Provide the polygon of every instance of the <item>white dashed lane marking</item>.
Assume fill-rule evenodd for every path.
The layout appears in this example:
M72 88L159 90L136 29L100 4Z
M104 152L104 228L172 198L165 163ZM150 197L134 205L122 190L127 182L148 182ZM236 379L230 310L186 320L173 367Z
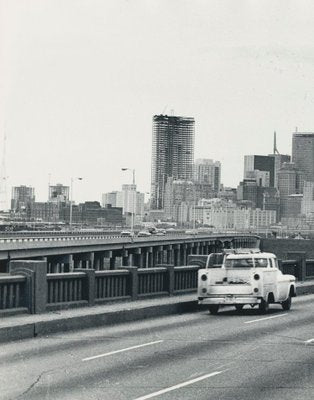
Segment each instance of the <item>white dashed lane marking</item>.
M123 352L128 351L139 348L156 344L163 342L163 340L159 340L157 341L151 342L126 348L105 353L82 359L82 361L88 361L96 359Z
M285 314L281 314L267 317L262 318L248 321L243 322L246 324L247 324L263 321L276 318L282 317L288 315L286 312Z
M222 373L226 371L227 370L223 371L216 371L209 374L204 375L194 379L187 381L181 383L161 390L141 397L136 398L135 400L145 400L153 398L165 393L187 386L200 381L204 380Z

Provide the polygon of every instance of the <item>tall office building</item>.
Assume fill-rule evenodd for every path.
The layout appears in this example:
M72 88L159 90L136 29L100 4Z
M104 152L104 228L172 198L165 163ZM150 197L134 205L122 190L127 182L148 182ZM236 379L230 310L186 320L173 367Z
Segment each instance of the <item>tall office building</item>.
M278 173L284 162L290 163L291 159L290 155L280 154L270 154L267 156L275 158L274 159L274 187L277 188L278 188Z
M33 187L29 187L22 185L23 186L12 187L11 209L11 210L16 211L21 211L26 209L27 205L35 201L35 192Z
M123 209L123 213L139 215L141 216L144 215L144 200L145 194L137 191L135 184L124 184L121 191L116 191L102 194L102 206L105 207L109 206L114 207L120 207Z
M314 216L314 182L305 182L304 184L303 197L301 207L301 213L307 216L307 217L310 215Z
M61 184L58 183L58 184L51 186L49 186L49 202L54 202L58 203L63 202L69 202L69 186L65 186Z
M151 209L163 209L164 205L164 195L166 182L168 177L183 180L191 180L193 173L194 151L194 139L195 123L194 118L187 117L160 115L155 115L153 118L152 158L151 185Z
M284 163L278 173L278 188L281 196L287 196L293 194L299 194L303 193L304 177L304 173L297 168L295 163L291 162L292 163Z
M107 205L111 205L111 207L117 207L118 201L118 197L120 193L121 192L115 191L111 192L102 194L102 207L106 207Z
M244 157L244 179L250 179L250 172L257 170L260 171L268 171L269 173L269 185L270 187L274 187L275 179L275 162L274 157L270 156L258 155L247 155L245 156Z
M314 181L314 133L306 132L297 132L297 131L293 133L292 144L292 160L295 164L297 169L303 171L304 175L304 180L312 182Z
M197 159L194 165L193 178L195 182L202 183L210 184L217 194L220 188L221 174L221 163L218 161L214 161L210 159Z

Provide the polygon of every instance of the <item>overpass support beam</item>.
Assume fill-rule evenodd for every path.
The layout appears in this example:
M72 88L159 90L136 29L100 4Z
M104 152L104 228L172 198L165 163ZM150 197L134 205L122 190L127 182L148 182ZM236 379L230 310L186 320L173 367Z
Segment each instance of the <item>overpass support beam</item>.
M180 265L180 244L177 244L173 246L174 248L174 266L176 266Z
M153 247L149 247L148 249L147 247L147 263L146 267L148 268L152 268L153 266Z
M113 254L113 252L111 251L104 251L101 256L101 268L104 270L109 270L110 268L110 260Z
M198 242L194 243L195 249L195 254L199 255L200 253L200 244L201 243Z
M129 264L129 254L128 250L123 249L122 252L122 267L124 266L128 266Z
M99 252L95 252L94 255L94 268L96 271L106 269L105 267L106 261L106 253L110 253L109 252L105 252L101 251Z
M88 253L83 253L75 254L74 257L74 268L77 269L77 268L84 269L94 269L94 260L95 256L94 252L86 252Z
M173 247L172 245L168 245L166 248L166 264L171 265L173 264Z
M187 265L187 246L186 244L182 244L181 246L180 255L180 265L184 266Z

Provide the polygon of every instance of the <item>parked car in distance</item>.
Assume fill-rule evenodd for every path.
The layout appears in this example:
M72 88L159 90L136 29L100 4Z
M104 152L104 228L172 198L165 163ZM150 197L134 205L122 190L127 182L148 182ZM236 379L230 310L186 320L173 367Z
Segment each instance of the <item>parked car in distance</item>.
M142 231L138 232L137 236L140 237L147 237L151 236L151 233L147 231Z
M134 233L130 231L122 231L120 234L121 237L133 237L134 235Z
M164 229L157 229L156 234L156 235L161 236L166 234L166 230Z
M194 235L198 233L197 230L189 229L190 230L186 230L185 233L186 234L193 234Z

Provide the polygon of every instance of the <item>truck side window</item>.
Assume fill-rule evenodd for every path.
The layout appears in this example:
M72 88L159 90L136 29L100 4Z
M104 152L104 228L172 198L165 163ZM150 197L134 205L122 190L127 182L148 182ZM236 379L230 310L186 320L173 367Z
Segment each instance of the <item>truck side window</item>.
M275 259L270 259L271 263L271 267L276 268L277 268L277 264Z
M255 267L266 268L268 264L267 259L265 258L256 258L255 261Z

